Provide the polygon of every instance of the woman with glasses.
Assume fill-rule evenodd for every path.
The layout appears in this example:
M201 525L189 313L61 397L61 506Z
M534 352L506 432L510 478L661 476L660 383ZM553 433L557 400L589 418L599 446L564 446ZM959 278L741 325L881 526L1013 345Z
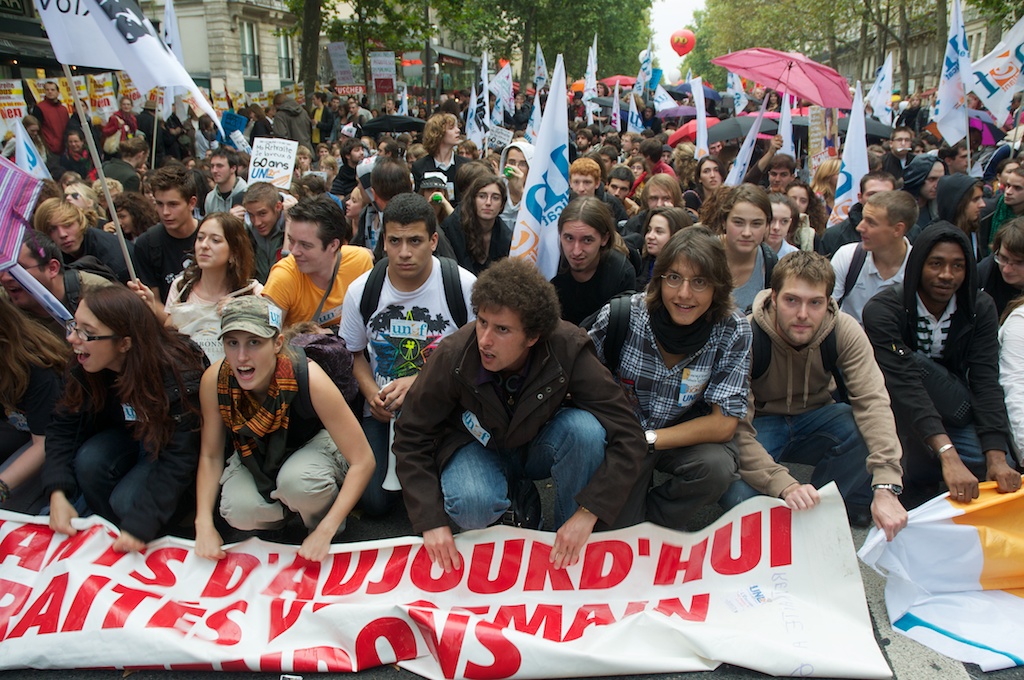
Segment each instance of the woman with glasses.
M978 274L979 288L990 294L1001 316L1010 303L1024 292L1024 217L1014 219L1002 225L996 233L991 245L992 254L978 263Z
M207 362L201 350L184 336L165 329L138 296L124 286L86 287L67 336L76 357L61 398L47 431L43 486L50 499L50 527L61 534L75 535L70 521L86 509L117 525L121 534L112 547L119 552L139 552L147 542L179 526L194 506L192 494L199 455L199 383Z
M704 227L694 226L677 232L659 252L647 291L631 296L627 318L613 317L614 304L604 306L589 333L602 360L606 363L630 398L636 416L646 432L650 465L671 477L648 492L647 520L681 531L699 508L717 501L738 475L738 451L732 442L738 423L746 414L752 333L748 321L732 304L733 283L722 242ZM610 347L613 338L623 337L619 324L628 325L620 348Z

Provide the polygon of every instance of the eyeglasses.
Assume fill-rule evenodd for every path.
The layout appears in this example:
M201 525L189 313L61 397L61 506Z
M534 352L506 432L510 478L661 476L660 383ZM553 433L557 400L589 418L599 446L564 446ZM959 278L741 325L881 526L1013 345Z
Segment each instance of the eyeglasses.
M76 320L70 320L65 324L66 336L70 336L73 333L77 335L79 339L85 342L92 342L96 341L117 339L122 336L116 335L106 335L100 336L88 335L87 332L79 328L78 328Z
M996 254L992 257L998 266L1010 269L1016 269L1018 270L1024 268L1024 262L1017 260L1010 260L1004 255Z
M675 273L670 273L661 276L661 278L671 289L678 289L684 282L688 282L693 292L703 292L710 286L709 281L704 277L693 277L689 278L683 277Z

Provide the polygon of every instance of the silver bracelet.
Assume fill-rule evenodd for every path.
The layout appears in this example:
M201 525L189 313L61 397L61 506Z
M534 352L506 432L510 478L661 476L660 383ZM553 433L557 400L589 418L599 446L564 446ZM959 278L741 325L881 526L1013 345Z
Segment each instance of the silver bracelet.
M953 443L949 443L942 446L937 450L935 451L935 455L938 456L951 449L955 448Z

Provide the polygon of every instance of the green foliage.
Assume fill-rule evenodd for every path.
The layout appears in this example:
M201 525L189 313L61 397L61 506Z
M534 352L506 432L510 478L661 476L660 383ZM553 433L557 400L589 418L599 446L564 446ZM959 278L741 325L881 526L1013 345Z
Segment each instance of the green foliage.
M967 0L967 4L971 5L979 9L986 17L1003 21L1008 29L1010 24L1024 16L1024 0Z
M347 4L353 9L350 17L343 19L333 16L328 23L326 33L331 41L346 41L354 56L364 46L373 51L382 50L398 52L422 49L428 28L425 21L423 3L371 0L349 0Z
M711 59L718 55L711 50L715 40L715 26L707 21L706 11L697 9L694 13L694 22L685 27L694 33L696 39L694 47L684 58L679 70L684 76L688 69L692 70L692 74L701 76L705 81L709 81L714 88L720 91L725 91L727 75L725 70L711 63Z

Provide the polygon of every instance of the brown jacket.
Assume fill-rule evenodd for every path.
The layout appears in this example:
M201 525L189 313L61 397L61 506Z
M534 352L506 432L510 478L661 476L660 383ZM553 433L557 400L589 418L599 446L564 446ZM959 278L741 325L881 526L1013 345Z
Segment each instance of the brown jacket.
M439 474L456 449L476 440L463 423L463 414L468 411L476 415L481 426L491 435L487 449L503 453L528 445L571 394L571 405L595 415L606 431L605 460L575 499L610 527L626 526L643 520L643 500L651 475L644 436L624 394L598 359L585 330L563 321L553 334L533 346L528 372L515 410L510 419L490 384L476 385L481 364L473 321L444 340L430 358L407 394L396 428L393 450L397 458L397 470L413 529L419 533L450 523L444 509Z

